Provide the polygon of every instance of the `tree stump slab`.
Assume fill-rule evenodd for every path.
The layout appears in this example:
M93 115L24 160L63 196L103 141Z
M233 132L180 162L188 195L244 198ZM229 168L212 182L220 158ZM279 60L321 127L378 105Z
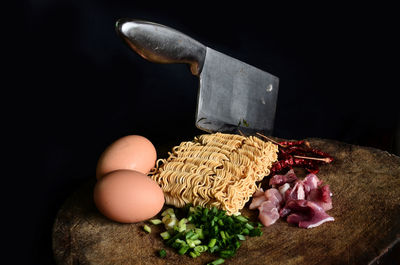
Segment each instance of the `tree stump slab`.
M325 184L329 184L333 195L333 209L326 212L335 218L335 222L327 222L316 228L304 229L290 225L283 219L278 220L275 224L269 227L263 227L263 235L259 237L249 237L242 245L235 256L224 263L227 264L280 264L284 265L311 264L381 264L390 253L391 259L398 259L400 254L392 254L398 251L400 243L400 157L372 148L358 146L330 140L312 138L307 140L315 147L331 154L336 159L332 163L321 167L318 176ZM145 222L133 224L120 224L105 218L96 208L93 201L93 189L96 181L94 177L68 198L57 214L53 229L53 251L56 262L61 265L152 264L206 264L218 257L206 252L196 259L186 256L180 256L172 249L165 246L159 234L162 228L152 225L152 233L148 234L141 229ZM258 210L250 211L247 204L242 213L256 220ZM167 249L167 257L163 259L159 258L156 253L161 248Z

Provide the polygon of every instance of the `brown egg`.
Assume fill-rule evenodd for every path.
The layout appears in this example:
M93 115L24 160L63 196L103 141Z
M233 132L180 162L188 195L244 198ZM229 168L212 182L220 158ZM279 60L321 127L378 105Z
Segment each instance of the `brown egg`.
M94 201L99 211L105 216L112 220L123 223L134 223L150 219L158 213L162 209L164 202L164 195L162 190L156 182L144 174L133 170L116 170L105 175L99 180L97 182L94 189Z
M145 137L138 135L128 135L117 140L107 147L98 160L96 171L96 178L99 179L106 174L112 171L120 169L126 169L135 170L140 172L146 174L154 167L157 156L156 150L153 144Z

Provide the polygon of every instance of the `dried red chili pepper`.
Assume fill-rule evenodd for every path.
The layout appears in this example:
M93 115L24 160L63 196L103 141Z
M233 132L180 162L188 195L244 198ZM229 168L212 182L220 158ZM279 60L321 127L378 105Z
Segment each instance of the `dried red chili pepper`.
M327 153L317 149L311 147L309 142L304 140L298 141L284 141L277 143L279 147L278 160L276 163L274 163L270 171L272 175L284 170L292 168L295 166L304 167L308 172L316 174L319 170L319 166L325 163L329 163L333 161L333 157L332 157ZM310 157L307 155L315 155L320 156L323 158L315 157Z
M297 141L283 141L279 142L279 145L284 146L286 147L284 148L291 146L296 146L304 144L305 142L304 140L301 140Z
M332 161L333 161L333 157L332 157L327 153L317 149L313 148L309 148L308 151L314 154L324 157L330 158L331 160Z

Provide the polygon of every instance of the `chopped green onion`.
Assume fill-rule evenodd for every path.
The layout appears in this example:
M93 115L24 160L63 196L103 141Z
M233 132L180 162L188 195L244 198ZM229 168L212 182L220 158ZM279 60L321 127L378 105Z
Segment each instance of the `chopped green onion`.
M196 251L202 253L200 252L204 252L208 250L208 247L204 245L200 245L198 246L197 246L193 249Z
M162 222L162 223L166 224L165 223L172 217L168 214L164 216L163 215Z
M193 240L187 239L186 241L190 248L194 248L196 245Z
M171 218L169 219L164 223L167 229L169 229L174 228L175 224L176 226L177 220L176 218Z
M210 263L207 265L218 265L223 263L226 261L222 258L219 258Z
M175 240L175 243L179 244L181 246L186 246L187 244L187 242L178 238L178 239Z
M208 216L209 209L208 208L204 208L203 213L204 216Z
M238 239L243 241L244 239L245 241L245 236L244 236L240 234L235 235L239 238Z
M195 225L196 224L188 223L186 225L186 231L188 231L197 229Z
M211 253L212 253L216 252L220 249L218 245L216 245L212 247L209 249L210 254Z
M171 208L170 208L166 209L166 210L162 212L161 216L171 215L175 215L174 210Z
M218 226L214 226L213 229L215 230L213 231L215 235L216 234L217 234L219 230Z
M148 221L154 225L157 225L162 223L163 222L159 219L150 219L152 220Z
M184 224L178 225L178 231L181 232L186 231L186 223L182 223Z
M147 232L147 233L151 233L151 229L148 225L144 225L143 228L143 230Z
M181 246L181 244L177 242L173 242L171 245L172 248L179 249Z
M247 223L246 222L245 227L250 230L254 229L254 228L251 224Z
M182 246L179 250L178 253L178 254L183 255L188 251L190 247L187 245Z
M195 232L198 236L199 239L204 239L204 237L203 230L200 228L195 228Z
M214 247L217 241L215 238L212 238L209 242L208 247L210 247L210 248Z
M160 236L165 240L169 239L171 235L169 235L171 234L167 231L160 233Z
M243 241L246 240L246 236L258 236L262 234L261 225L259 222L250 222L249 218L240 214L240 213L228 216L224 210L220 210L215 207L208 208L197 206L187 205L175 213L173 208L169 208L162 212L161 217L161 221L167 231L160 233L166 245L176 249L180 255L187 255L193 258L200 256L202 252L214 253L220 257L210 264L220 264L224 262L226 258L232 257L240 247ZM148 222L154 224L160 224L160 219L153 219ZM178 220L176 216L185 217Z
M220 231L221 238L224 240L226 240L226 236L224 231Z
M201 240L195 239L197 240L193 240L193 243L196 245L198 245L202 243Z
M223 258L228 258L234 255L236 253L232 250L223 250L219 252L220 257Z
M174 243L176 239L177 239L183 235L183 232L180 232L176 234L171 238L167 240L169 241L166 242L167 245L172 245L172 243Z
M190 235L190 239L193 240L197 240L199 237L199 235L195 233L191 236Z
M241 234L244 235L249 235L249 229L245 228L243 229Z
M248 222L248 219L241 215L239 215L235 217L238 221L243 222Z
M195 233L196 232L190 231L186 233L185 236L186 239L190 239L192 235L193 236Z
M235 243L235 249L238 249L241 245L240 241L235 241L234 245Z
M187 223L189 221L185 218L182 218L178 223L178 225L182 225Z
M158 253L161 258L165 258L166 256L166 250L165 249L161 249L161 251L160 249Z
M261 236L262 234L262 230L258 227L252 230L250 230L249 236L253 237L256 236Z

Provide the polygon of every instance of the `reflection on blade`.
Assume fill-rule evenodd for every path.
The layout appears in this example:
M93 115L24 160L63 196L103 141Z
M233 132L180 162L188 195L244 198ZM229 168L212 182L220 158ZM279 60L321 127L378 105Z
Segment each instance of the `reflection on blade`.
M207 49L205 63L200 78L200 86L197 110L196 125L201 129L210 132L238 132L238 127L241 131L254 132L262 132L269 135L272 133L275 115L279 78L238 60L208 48Z

